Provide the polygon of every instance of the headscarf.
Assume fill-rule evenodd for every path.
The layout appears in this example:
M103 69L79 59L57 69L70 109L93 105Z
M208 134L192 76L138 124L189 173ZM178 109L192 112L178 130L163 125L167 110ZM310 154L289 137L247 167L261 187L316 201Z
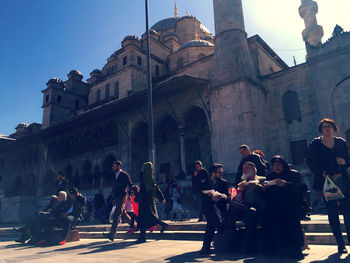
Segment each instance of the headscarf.
M283 158L281 155L274 155L276 156L272 157L271 161L271 165L272 165L277 162L281 163L281 164L283 167L283 172L287 172L291 169L290 168L288 164Z
M153 164L150 162L145 162L142 167L143 173L143 181L145 188L148 193L152 194L152 195L154 198L156 194L155 187L156 186L154 178L154 173Z

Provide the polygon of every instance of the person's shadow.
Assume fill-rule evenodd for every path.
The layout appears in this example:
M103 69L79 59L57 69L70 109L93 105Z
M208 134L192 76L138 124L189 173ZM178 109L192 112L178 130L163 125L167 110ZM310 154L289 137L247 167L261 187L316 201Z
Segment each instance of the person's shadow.
M187 262L202 262L204 258L205 259L211 261L232 261L241 260L245 257L244 256L237 254L226 254L214 255L216 254L208 255L200 255L198 250L170 257L165 259L166 262L173 263L182 262L180 263Z
M341 263L350 262L350 254L348 254L344 259L344 255L342 259L341 257L342 257L339 253L335 253L331 255L326 259L324 260L319 260L309 262L311 263L336 263L340 262Z

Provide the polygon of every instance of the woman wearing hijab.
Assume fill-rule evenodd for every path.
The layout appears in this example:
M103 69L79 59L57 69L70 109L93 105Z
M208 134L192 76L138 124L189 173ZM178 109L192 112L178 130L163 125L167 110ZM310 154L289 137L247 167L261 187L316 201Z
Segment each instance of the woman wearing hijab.
M140 179L140 189L139 200L137 200L139 203L139 217L138 226L140 230L140 236L137 242L140 243L146 242L146 229L147 229L158 224L162 226L161 231L162 234L168 225L160 220L159 220L156 206L155 201L158 200L164 203L165 199L159 187L155 184L153 164L151 162L143 163Z
M263 226L265 242L264 243L266 252L273 254L278 254L295 259L300 259L304 258L302 253L303 239L303 235L300 222L300 218L302 199L302 193L305 189L306 185L304 184L300 175L297 171L291 170L287 163L282 156L277 155L272 158L271 162L272 168L272 172L267 175L267 181L264 182L263 187L266 200L266 205L263 218Z

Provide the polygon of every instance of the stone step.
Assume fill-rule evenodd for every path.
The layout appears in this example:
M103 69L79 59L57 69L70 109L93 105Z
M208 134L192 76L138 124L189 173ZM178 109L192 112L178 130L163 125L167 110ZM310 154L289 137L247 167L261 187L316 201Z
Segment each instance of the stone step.
M160 239L169 240L186 240L199 241L203 240L204 231L167 231L162 234L158 231L151 233L147 233L147 239L156 240ZM332 233L306 233L306 238L310 245L336 245L336 241ZM80 238L85 239L105 239L101 232L80 232ZM133 234L129 234L124 232L118 232L115 239L119 239L136 240L139 236L139 232ZM347 235L343 232L344 237Z
M181 222L171 222L165 221L169 224L168 231L205 231L206 222L187 223ZM328 221L322 221L314 222L309 221L301 223L305 232L313 232L325 233L332 232ZM108 225L98 225L82 226L78 226L77 229L84 232L105 232L110 230L110 224ZM127 231L130 227L126 224L121 224L117 226L119 231ZM345 232L345 225L342 223L341 227L343 232ZM160 230L160 226L156 226L156 230ZM243 225L245 224L238 224L238 226Z

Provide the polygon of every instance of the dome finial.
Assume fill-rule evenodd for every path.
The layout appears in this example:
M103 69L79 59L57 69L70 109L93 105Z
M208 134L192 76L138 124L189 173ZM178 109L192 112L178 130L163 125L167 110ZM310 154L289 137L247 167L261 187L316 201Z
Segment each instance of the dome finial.
M174 14L175 12L175 17L179 16L178 15L178 10L176 1L175 0L175 5L174 12L175 10Z
M186 16L189 16L188 10L186 8Z

